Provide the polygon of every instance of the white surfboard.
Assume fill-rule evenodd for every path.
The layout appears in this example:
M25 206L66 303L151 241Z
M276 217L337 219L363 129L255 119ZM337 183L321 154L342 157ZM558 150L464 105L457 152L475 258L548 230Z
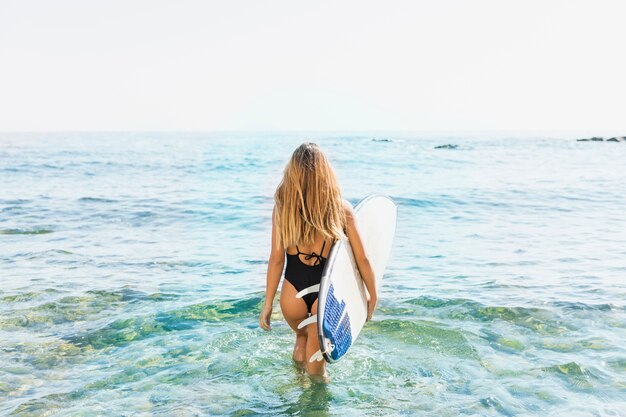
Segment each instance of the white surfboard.
M358 336L367 319L367 290L358 270L349 241L339 240L333 245L327 259L323 272L319 289L317 320L320 351L313 355L310 361L325 359L329 363L337 362L345 354ZM374 271L378 290L390 255L396 228L397 206L388 196L372 194L361 200L354 208L357 224L366 253Z

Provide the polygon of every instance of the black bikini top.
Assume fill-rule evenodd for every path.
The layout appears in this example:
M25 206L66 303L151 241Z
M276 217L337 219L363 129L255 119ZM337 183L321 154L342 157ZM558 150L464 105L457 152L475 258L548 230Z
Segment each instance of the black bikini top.
M314 252L313 252L309 254L302 252L299 251L299 249L296 244L297 253L295 254L289 254L287 255L298 256L298 260L300 254L306 255L304 260L309 260L315 256L316 260L313 265L306 265L309 266L314 266L319 265L323 260L327 259L320 254L323 253L323 252L325 244L325 240L324 242L319 255Z

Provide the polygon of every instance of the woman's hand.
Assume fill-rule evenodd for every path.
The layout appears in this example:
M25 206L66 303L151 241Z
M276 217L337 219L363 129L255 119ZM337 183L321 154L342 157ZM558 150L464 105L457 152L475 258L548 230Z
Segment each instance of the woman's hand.
M266 306L268 305L264 306L261 312L259 319L259 326L265 330L271 330L270 322L270 318L272 313L272 306Z
M367 321L371 320L372 316L377 304L377 296L372 296L368 294L368 306Z

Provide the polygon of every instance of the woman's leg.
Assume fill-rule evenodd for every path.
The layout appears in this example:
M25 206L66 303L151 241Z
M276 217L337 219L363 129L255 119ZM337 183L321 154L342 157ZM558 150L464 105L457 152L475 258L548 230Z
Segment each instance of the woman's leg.
M298 329L297 326L302 320L306 319L308 314L305 301L295 297L297 291L291 283L285 279L283 279L280 298L280 304L282 313L289 325L296 333L296 337L293 354L293 359L300 368L304 368L305 366L307 343L307 328Z
M312 355L320 349L317 326L317 321L306 326L308 337L307 336L306 355L306 361L307 373L310 375L326 375L326 362L323 358L321 361L308 362ZM312 314L317 314L317 308L318 302L316 299L312 306Z
M303 371L305 368L306 352L307 338L307 334L296 333L296 339L295 343L292 357L294 361L298 364Z

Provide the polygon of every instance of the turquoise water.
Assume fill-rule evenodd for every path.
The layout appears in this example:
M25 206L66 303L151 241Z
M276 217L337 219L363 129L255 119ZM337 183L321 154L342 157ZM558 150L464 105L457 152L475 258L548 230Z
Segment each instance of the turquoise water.
M75 133L71 134L1 134L0 143L0 414L25 416L128 415L306 415L311 416L456 415L626 415L626 144L617 143L582 143L563 138L449 137L390 135L391 141L376 141L365 135ZM272 194L292 149L308 138L320 144L334 165L346 197L354 204L370 192L384 192L397 201L399 217L395 244L381 290L379 308L345 359L328 367L330 383L320 384L298 373L290 360L294 337L275 303L271 333L258 329L258 316L263 299L271 226ZM459 145L456 149L433 149L448 142Z

